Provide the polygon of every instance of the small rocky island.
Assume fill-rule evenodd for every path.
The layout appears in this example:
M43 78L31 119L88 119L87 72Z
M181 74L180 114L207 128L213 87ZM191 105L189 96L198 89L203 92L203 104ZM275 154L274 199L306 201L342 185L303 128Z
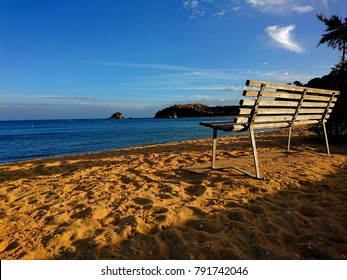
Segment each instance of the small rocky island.
M225 116L234 115L238 113L238 106L218 106L212 107L202 104L179 104L177 105L171 106L159 111L155 114L155 118L175 118L198 117L210 117Z
M111 119L116 119L120 120L124 119L124 115L120 112L117 112L113 114L110 118Z

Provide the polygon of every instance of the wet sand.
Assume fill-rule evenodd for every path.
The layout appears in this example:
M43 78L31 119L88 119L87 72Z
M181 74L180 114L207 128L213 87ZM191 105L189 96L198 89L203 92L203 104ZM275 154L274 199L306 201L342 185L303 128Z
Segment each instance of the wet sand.
M293 150L289 153L285 153L287 130L256 134L261 171L267 180L255 180L233 169L210 170L211 139L207 139L141 147L80 155L28 161L0 165L0 259L7 259L249 259L347 259L347 145L331 145L331 151L334 157L326 157L311 153L307 150L326 151L323 140L302 129L293 129ZM249 135L221 137L218 143L217 165L225 167L235 165L254 173Z

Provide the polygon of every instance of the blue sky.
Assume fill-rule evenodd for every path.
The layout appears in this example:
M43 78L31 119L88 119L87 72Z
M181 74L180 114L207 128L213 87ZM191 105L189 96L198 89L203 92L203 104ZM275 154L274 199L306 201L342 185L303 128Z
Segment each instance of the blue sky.
M202 103L210 105L236 104L241 97L242 89L247 79L252 79L286 83L296 81L306 82L312 78L328 74L331 66L339 62L340 53L323 45L316 47L325 29L324 25L315 17L319 12L328 17L335 13L342 17L347 17L347 0L123 0L0 0L0 120L70 118L105 118L120 110L126 117L152 117L161 108L180 103Z

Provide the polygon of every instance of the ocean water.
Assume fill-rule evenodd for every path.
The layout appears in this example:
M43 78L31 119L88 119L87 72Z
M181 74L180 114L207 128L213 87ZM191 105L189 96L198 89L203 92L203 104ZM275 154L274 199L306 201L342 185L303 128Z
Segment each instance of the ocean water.
M212 130L199 125L199 121L225 120L225 118L215 119L205 118L159 119L141 118L136 119L113 120L107 119L85 120L59 120L15 121L0 121L0 163L4 163L56 156L78 154L153 144L157 144L197 139L207 138L212 136Z

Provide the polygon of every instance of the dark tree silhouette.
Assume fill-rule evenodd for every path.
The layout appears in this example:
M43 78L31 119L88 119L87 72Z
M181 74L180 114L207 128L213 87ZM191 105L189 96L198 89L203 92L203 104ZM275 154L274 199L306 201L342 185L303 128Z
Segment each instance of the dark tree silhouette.
M341 140L345 142L347 135L347 70L346 72L347 60L345 62L347 45L347 17L341 18L337 15L333 15L329 18L323 16L323 14L318 14L317 18L326 25L326 28L317 46L317 47L323 44L327 44L327 46L342 52L341 61L331 69L333 70L329 74L320 78L315 78L308 82L307 86L330 89L335 89L340 91L340 95L338 99L332 114L327 123L328 132L334 140Z
M338 48L338 50L342 52L341 62L344 63L345 59L347 44L347 18L344 18L344 20L337 15L333 15L329 18L324 17L323 14L317 14L317 18L325 24L326 28L325 32L322 37L317 46L327 43L328 47L334 48L332 49Z

